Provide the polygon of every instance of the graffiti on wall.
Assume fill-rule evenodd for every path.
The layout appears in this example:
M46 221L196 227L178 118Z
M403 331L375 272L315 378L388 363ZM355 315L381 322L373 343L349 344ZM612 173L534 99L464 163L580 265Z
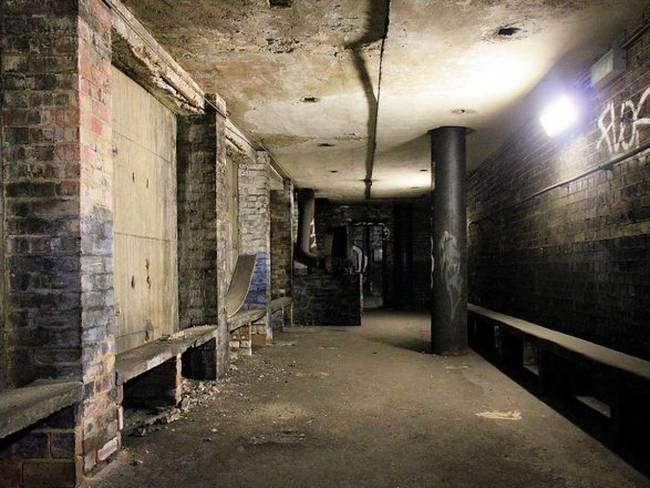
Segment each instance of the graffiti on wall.
M650 127L650 85L636 103L631 99L625 100L618 108L612 100L606 106L598 119L598 127L600 131L600 138L597 144L597 151L606 148L609 154L616 154L634 149L640 145L640 129L644 127Z
M461 257L456 238L446 230L438 243L438 250L440 258L440 277L445 286L450 303L451 319L454 319L458 305L460 304L461 298L463 278L461 271Z

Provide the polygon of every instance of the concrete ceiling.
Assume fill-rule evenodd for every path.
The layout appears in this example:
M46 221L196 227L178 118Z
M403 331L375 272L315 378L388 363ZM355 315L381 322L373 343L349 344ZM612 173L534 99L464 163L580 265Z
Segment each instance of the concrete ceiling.
M300 186L316 188L318 196L343 201L363 200L368 162L374 159L372 198L417 197L430 188L430 153L427 130L443 125L463 125L476 130L468 139L468 168L473 169L494 152L519 125L538 111L535 89L545 77L568 81L589 65L600 52L609 47L624 28L635 22L650 3L646 0L391 0L388 32L382 44L386 28L386 0L292 0L290 8L269 7L269 0L124 0L125 4L207 92L216 91L226 99L232 119L264 144ZM502 27L519 29L510 35L497 34ZM376 137L375 158L372 150L374 133Z

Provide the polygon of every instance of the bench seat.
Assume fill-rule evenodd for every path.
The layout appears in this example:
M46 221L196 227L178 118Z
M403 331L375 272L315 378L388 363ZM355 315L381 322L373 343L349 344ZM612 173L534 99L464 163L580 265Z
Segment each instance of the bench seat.
M117 385L121 385L133 378L142 374L158 366L179 354L183 353L188 349L200 346L217 337L217 327L207 325L192 327L178 332L172 335L121 353L117 355L115 368Z
M645 380L650 380L650 362L579 338L543 327L527 321L496 312L473 304L468 304L468 311L506 326L515 332L521 335L534 337L539 340L555 345L567 351L595 362L629 373Z
M45 419L51 415L63 409L81 401L82 387L82 382L66 381L39 380L27 386L0 392L0 439L20 431Z
M269 311L272 312L279 310L291 305L292 301L292 297L280 297L270 301L268 305Z
M240 311L236 313L227 319L229 330L231 333L247 325L250 325L264 317L266 314L266 309L252 309L250 310L246 310Z

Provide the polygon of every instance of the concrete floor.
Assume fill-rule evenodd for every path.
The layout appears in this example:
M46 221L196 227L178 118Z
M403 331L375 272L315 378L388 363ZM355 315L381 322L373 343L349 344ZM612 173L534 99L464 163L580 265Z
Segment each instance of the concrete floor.
M162 426L143 437L125 437L125 451L89 484L94 487L262 487L625 487L650 486L646 478L474 353L459 357L439 357L426 354L429 322L425 315L368 311L361 328L297 328L276 335L276 344L238 362L226 381L206 387L220 393L207 398L178 422Z

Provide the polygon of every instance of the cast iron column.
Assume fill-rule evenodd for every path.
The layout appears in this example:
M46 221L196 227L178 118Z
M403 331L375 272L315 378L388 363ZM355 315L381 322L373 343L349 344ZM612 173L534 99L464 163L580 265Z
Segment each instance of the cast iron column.
M467 331L467 261L466 238L466 190L465 185L466 163L466 127L441 127L431 131L432 155L432 175L435 171L435 187L432 198L433 210L432 239L432 317L431 330L432 352L438 354L452 353L465 350L468 344Z

